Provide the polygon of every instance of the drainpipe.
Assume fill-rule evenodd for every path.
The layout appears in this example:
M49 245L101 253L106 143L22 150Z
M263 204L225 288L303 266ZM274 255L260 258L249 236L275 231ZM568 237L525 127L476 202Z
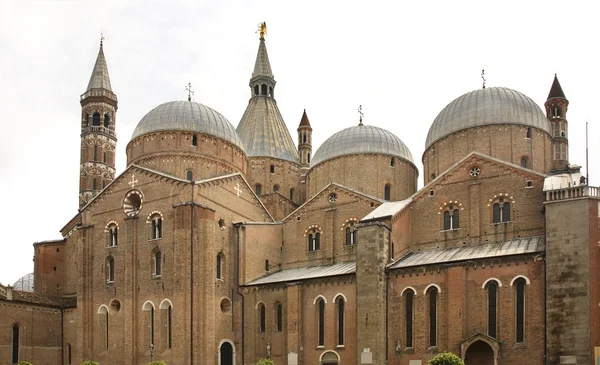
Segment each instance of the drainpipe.
M190 234L190 296L190 360L190 364L194 365L194 336L193 332L194 328L194 324L193 316L194 312L193 308L194 302L194 248L193 244L194 230L194 181L190 181L191 185L191 196L190 207L191 211Z

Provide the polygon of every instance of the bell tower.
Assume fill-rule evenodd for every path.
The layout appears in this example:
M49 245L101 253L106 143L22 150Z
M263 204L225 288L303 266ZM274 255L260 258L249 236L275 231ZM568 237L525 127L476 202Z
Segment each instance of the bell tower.
M103 51L103 38L101 38L99 51L89 83L86 90L80 97L81 111L81 142L79 208L85 205L115 178L115 152L117 140L115 130L117 103L117 96L112 92L106 60Z
M555 73L554 80L546 102L545 101L546 114L552 126L552 150L553 157L552 170L557 171L564 171L568 169L568 124L566 116L569 102L566 98L558 79Z
M312 128L311 126L305 110L304 111L298 129L298 149L301 167L308 169L310 162L311 155L312 151Z

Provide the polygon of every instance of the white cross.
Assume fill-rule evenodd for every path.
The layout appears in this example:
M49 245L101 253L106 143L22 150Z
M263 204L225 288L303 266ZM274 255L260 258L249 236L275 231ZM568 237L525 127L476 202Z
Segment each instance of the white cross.
M239 186L240 186L239 183L238 183L235 188L238 198L241 195L242 191Z
M135 174L132 175L132 179L128 184L130 185L132 189L134 188L136 183L138 183L138 180L135 179Z

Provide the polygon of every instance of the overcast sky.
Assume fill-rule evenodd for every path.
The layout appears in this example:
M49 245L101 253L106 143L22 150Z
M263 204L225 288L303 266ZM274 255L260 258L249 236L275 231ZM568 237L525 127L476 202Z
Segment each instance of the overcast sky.
M155 106L168 101L186 99L185 84L192 82L196 101L216 109L236 127L250 99L249 82L258 47L257 23L268 22L267 48L276 80L276 100L294 140L302 112L305 107L313 128L313 153L324 140L339 130L358 123L357 106L363 105L365 123L391 130L407 144L419 169L429 126L440 111L456 97L481 87L480 72L485 69L488 86L504 86L524 92L542 107L556 72L569 102L570 162L585 166L585 122L590 121L590 184L600 185L600 170L595 157L600 156L599 94L598 9L595 1L309 1L172 1L52 1L0 0L0 103L4 128L0 164L1 221L4 225L1 249L0 282L7 284L32 271L33 242L60 238L59 230L76 214L78 208L80 131L80 96L86 89L98 51L101 31L105 37L104 46L113 90L120 100L117 116L117 174L125 169L125 148L138 121Z

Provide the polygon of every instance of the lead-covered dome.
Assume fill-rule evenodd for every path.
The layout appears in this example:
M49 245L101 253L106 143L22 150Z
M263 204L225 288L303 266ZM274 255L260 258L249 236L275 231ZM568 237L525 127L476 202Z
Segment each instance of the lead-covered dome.
M399 157L407 160L414 164L413 158L407 146L394 134L384 129L372 126L364 125L360 125L347 128L334 134L325 141L318 149L314 155L310 165L313 167L324 161L340 156L356 154L367 154L369 153L389 155Z
M537 104L527 96L517 91L502 87L492 87L473 91L459 97L447 105L438 115L431 126L426 141L426 150L439 139L461 130L485 125L508 124L524 125L537 128L550 134L551 130L550 122Z
M222 115L213 109L202 104L189 101L172 101L159 105L145 115L140 121L136 127L132 135L132 140L144 134L160 131L184 131L207 134L223 139L237 146L243 150L243 146L234 128L228 120Z

